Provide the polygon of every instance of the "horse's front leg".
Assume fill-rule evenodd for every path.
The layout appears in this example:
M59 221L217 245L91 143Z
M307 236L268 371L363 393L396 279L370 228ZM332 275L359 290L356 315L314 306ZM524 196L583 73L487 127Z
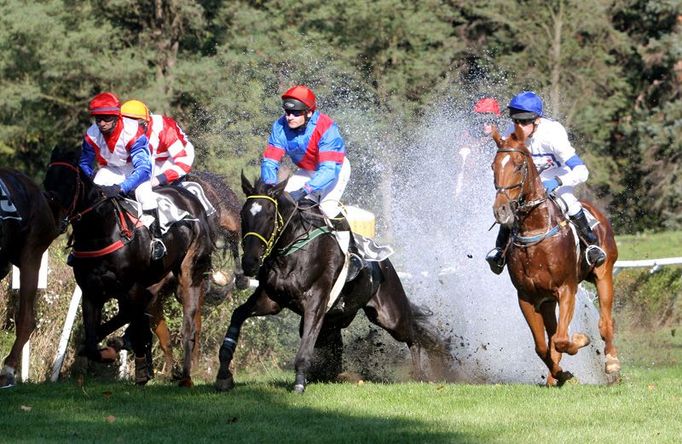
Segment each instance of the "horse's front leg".
M304 307L302 323L301 339L298 351L295 360L295 369L296 373L295 377L294 390L297 393L304 393L306 385L306 375L311 365L315 344L319 335L323 322L326 306L326 298L319 294L320 289L312 289L307 292L308 294L304 297L308 302Z
M191 371L192 365L198 358L200 338L201 322L201 315L200 308L203 301L203 281L196 285L190 285L184 282L184 278L181 278L182 297L183 305L183 348L184 352L182 372L179 385L185 387L191 387L193 384L191 378Z
M556 319L554 314L556 302L546 302L541 305L541 312L536 311L533 301L525 298L519 293L519 306L530 329L535 346L535 352L548 368L549 374L547 381L547 385L556 385L555 375L559 375L562 371L561 367L559 366L560 354L552 349L545 338L553 336L556 331ZM547 313L551 313L551 317L542 315Z
M570 340L568 334L568 329L574 313L575 305L575 295L578 287L572 285L563 285L557 290L559 303L559 319L556 334L552 337L552 341L556 350L561 353L567 353L574 356L580 348L587 346L590 342L590 338L582 332L575 333Z
M4 365L0 375L0 387L10 387L16 385L15 373L20 355L24 346L28 340L35 327L35 321L34 310L41 256L36 254L26 259L21 266L19 300L19 308L15 319L16 329L16 338L9 354L4 361Z
M107 363L115 361L118 357L118 353L115 348L109 346L102 349L99 348L98 328L101 320L101 312L104 304L96 300L95 302L84 290L81 304L85 339L85 346L81 353L85 355L90 360Z
M227 391L234 387L233 375L229 368L231 362L236 348L242 324L248 318L254 316L260 316L276 314L281 311L281 307L274 300L270 299L263 287L259 286L251 296L243 304L236 308L231 317L231 320L222 345L219 352L219 359L220 363L217 375L215 386L218 391Z

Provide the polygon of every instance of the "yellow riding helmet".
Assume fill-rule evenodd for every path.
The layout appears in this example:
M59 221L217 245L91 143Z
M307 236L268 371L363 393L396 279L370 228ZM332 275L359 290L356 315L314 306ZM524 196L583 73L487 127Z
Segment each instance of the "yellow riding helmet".
M150 120L150 115L149 110L146 105L142 102L138 100L127 100L121 107L121 115L126 117L148 121Z

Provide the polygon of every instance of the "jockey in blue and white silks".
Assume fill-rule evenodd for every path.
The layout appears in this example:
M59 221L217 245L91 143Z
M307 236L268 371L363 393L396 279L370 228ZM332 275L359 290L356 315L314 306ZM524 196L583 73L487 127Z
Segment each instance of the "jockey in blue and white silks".
M287 91L282 97L285 114L274 122L261 165L261 177L264 182L271 184L277 183L277 175L281 159L287 154L299 169L289 179L285 189L296 201L313 195L320 200L320 209L329 217L336 217L340 211L339 203L350 176L350 164L345 155L345 144L337 125L330 117L315 110L315 97L311 90L303 86L296 86Z
M581 238L587 245L586 254L588 265L601 266L606 261L606 254L598 244L598 240L588 223L580 202L573 194L574 187L586 181L589 175L589 171L569 141L565 128L558 122L543 117L543 103L540 97L529 91L525 91L512 98L508 106L510 117L516 126L521 128L527 138L526 143L547 193L552 193L566 204L567 214L576 227ZM504 267L504 259L503 252L508 242L510 233L508 228L500 227L495 249L491 250L486 258L493 272L500 274Z

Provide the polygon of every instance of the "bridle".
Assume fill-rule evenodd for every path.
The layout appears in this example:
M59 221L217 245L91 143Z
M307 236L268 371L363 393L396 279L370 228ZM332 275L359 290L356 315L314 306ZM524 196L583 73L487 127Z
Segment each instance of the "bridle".
M541 198L526 202L524 200L524 195L523 190L528 178L530 155L527 151L517 148L498 148L497 153L520 153L525 157L522 166L522 176L520 181L511 185L503 186L498 185L496 175L494 178L494 184L497 194L503 194L509 202L511 208L514 213L531 211L530 210L536 207L547 199L546 195ZM516 199L512 199L507 191L521 187L521 191Z
M271 253L285 226L284 220L279 210L278 201L273 197L266 195L253 195L247 196L247 200L259 200L257 199L267 200L273 203L276 215L274 219L274 226L271 235L267 238L263 235L255 231L251 231L244 234L241 241L245 241L250 236L256 237L258 239L265 245L265 250L261 256L259 261L261 265L265 259ZM291 218L286 221L288 223Z
M70 170L75 174L76 190L71 203L67 209L67 213L64 219L64 227L73 222L81 219L83 215L94 209L108 199L105 197L95 202L94 204L82 211L74 214L79 197L83 194L84 188L80 175L80 171L78 167L67 162L59 161L55 161L48 164L48 169L56 166L59 167L64 167Z

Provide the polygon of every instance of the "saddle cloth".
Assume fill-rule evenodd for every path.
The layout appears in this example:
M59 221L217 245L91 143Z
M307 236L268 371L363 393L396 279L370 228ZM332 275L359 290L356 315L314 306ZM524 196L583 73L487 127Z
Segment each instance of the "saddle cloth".
M9 219L21 221L22 219L17 209L10 199L10 194L4 182L0 178L0 219L4 220Z
M184 181L179 184L189 191L198 198L204 208L206 213L209 217L216 213L215 209L206 196L204 191L200 184L196 182Z

